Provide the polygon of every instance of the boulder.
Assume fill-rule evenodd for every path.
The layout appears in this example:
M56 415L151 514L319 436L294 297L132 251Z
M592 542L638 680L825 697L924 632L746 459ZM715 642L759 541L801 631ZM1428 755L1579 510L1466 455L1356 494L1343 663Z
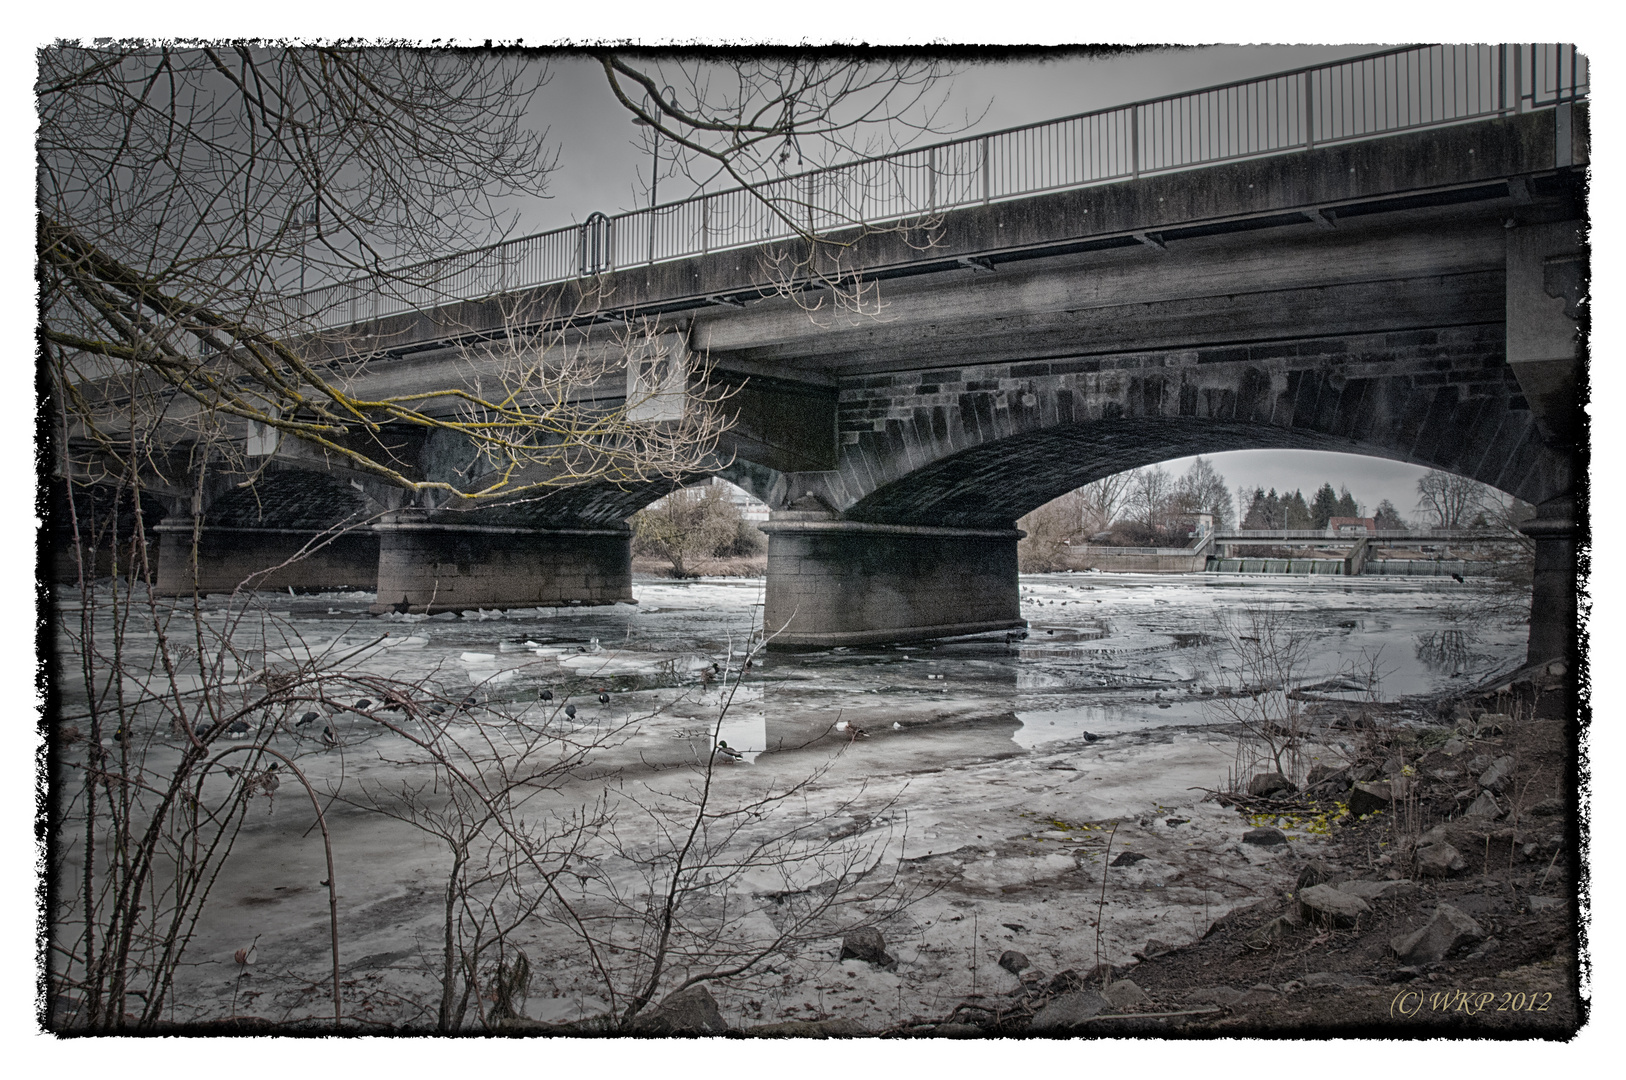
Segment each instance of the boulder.
M1505 785L1514 765L1514 760L1512 756L1505 755L1495 759L1485 771L1479 776L1478 783L1482 789L1500 793Z
M1287 841L1285 834L1279 829L1268 827L1251 829L1242 836L1243 843L1264 846L1286 845Z
M710 991L703 984L670 994L652 1010L634 1019L627 1031L640 1035L698 1035L727 1033L728 1028Z
M1111 984L1102 992L1102 996L1113 1006L1120 1010L1124 1010L1153 1003L1151 998L1135 983L1129 980L1121 980Z
M1450 904L1441 902L1430 922L1421 929L1411 934L1398 936L1391 940L1391 947L1402 964L1413 966L1431 963L1441 960L1458 948L1484 938L1484 933L1473 919Z
M1149 857L1140 853L1128 851L1123 851L1110 862L1112 867L1121 867L1132 866L1141 861L1147 860Z
M1306 780L1307 786L1315 786L1323 782L1332 780L1341 774L1343 770L1335 769L1325 764L1317 763L1310 768Z
M1284 774L1277 772L1273 772L1254 775L1251 779L1248 788L1248 795L1255 797L1265 797L1281 792L1290 793L1296 791L1296 787Z
M1458 735L1452 735L1441 748L1441 752L1449 757L1455 757L1467 749L1469 745L1468 741Z
M1460 852L1450 844L1441 842L1421 847L1415 852L1416 872L1423 877L1445 877L1461 871L1466 868L1466 861Z
M1345 882L1337 886L1339 890L1369 902L1378 899L1397 899L1415 896L1419 891L1417 886L1408 879L1368 881L1353 881Z
M1358 818L1377 811L1388 809L1391 803L1391 787L1389 783L1370 782L1355 784L1351 790L1348 801L1349 813Z
M897 966L898 961L886 952L884 938L880 931L874 927L861 927L847 933L844 937L839 960L856 959L870 963L887 970L894 970Z
M1330 878L1331 871L1327 864L1321 859L1315 859L1304 866L1301 870L1295 884L1295 890L1301 890L1316 885L1326 883Z
M1360 915L1371 911L1370 906L1361 897L1345 892L1326 883L1303 890L1296 895L1305 920L1331 927L1355 925Z
M1034 1015L1029 1024L1029 1030L1037 1032L1063 1030L1088 1020L1109 1007L1109 1002L1099 994L1088 990L1075 990L1061 995L1051 1000Z
M998 965L1012 974L1020 976L1021 972L1032 966L1025 954L1015 950L1005 950L999 958Z
M1478 796L1463 813L1464 818L1478 818L1488 820L1493 820L1501 814L1501 810L1494 796L1488 789L1480 792Z

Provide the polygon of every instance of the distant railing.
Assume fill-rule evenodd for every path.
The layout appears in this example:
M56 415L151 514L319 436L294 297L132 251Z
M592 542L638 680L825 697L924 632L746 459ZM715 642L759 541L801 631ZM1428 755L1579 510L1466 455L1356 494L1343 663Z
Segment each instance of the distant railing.
M1378 540L1430 540L1462 542L1492 541L1518 538L1512 534L1504 531L1424 528L1411 529L1344 532L1328 529L1245 529L1221 531L1212 534L1217 543L1281 539L1292 540L1355 542L1362 539Z
M367 276L299 293L302 311L319 326L338 327L458 300L473 300L611 271L859 226L929 217L957 208L1440 126L1560 105L1588 96L1588 60L1568 44L1428 45L1398 49L942 143L616 215L593 214L583 223L397 269L385 278Z

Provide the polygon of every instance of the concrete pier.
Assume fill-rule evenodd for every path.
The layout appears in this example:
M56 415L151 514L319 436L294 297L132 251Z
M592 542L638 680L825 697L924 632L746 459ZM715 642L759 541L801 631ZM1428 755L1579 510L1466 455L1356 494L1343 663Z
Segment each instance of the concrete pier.
M1534 573L1527 659L1532 663L1557 659L1564 659L1573 671L1577 636L1578 611L1576 542L1577 536L1573 502L1568 496L1539 505L1536 517L1522 524L1519 531L1535 540Z
M974 529L863 523L810 512L777 512L761 527L769 536L765 624L771 647L841 646L917 640L1021 627L1016 543L1025 534L1015 529Z
M537 528L405 522L388 522L378 526L380 541L377 584L378 600L371 612L433 613L446 611L632 602L630 527Z

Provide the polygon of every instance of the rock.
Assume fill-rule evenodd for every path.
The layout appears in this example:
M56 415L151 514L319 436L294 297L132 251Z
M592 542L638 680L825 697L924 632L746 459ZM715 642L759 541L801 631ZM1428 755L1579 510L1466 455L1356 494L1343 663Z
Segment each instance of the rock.
M1291 994L1299 991L1305 989L1306 984L1297 980L1291 980L1277 987L1282 994Z
M1051 1000L1034 1015L1029 1024L1029 1029L1036 1032L1066 1029L1090 1019L1108 1007L1109 1002L1099 994L1089 990L1075 990L1061 995Z
M1007 950L999 956L998 965L1014 975L1019 975L1025 970L1032 966L1025 954L1014 950Z
M1530 895L1527 902L1528 909L1532 912L1540 912L1548 910L1560 909L1565 906L1565 902L1559 898L1536 895Z
M721 1015L714 997L705 986L701 985L675 992L663 999L654 1010L636 1018L627 1031L640 1035L689 1035L726 1033L728 1029Z
M1514 758L1505 755L1494 760L1478 779L1478 783L1481 788L1489 791L1500 792L1505 784L1514 764Z
M1280 792L1290 793L1296 791L1296 787L1284 774L1277 772L1254 775L1248 785L1248 795L1256 797L1264 797Z
M1306 781L1307 786L1315 786L1325 781L1329 781L1341 774L1343 770L1334 769L1324 764L1317 763L1310 768Z
M1228 1007L1238 1004L1244 996L1243 992L1228 986L1215 986L1191 991L1186 996L1187 1001L1194 1004L1216 1004Z
M1147 941L1143 955L1147 958L1154 958L1174 951L1178 947L1154 938Z
M1295 884L1295 891L1301 890L1316 885L1325 883L1329 880L1331 871L1327 864L1322 859L1315 859L1304 866L1301 870Z
M1306 975L1303 981L1308 987L1323 987L1350 988L1377 985L1377 979L1345 972L1317 972Z
M1366 764L1356 768L1353 773L1354 779L1358 782L1363 782L1375 780L1380 774L1380 770L1376 765Z
M1503 734L1511 728L1512 718L1506 714L1485 714L1478 720L1478 732L1481 736L1488 735L1494 736Z
M894 970L898 961L886 952L884 938L880 931L873 927L862 927L849 932L844 936L839 960L856 959L870 963L887 970Z
M1149 856L1135 852L1126 851L1121 853L1113 859L1111 865L1114 867L1132 866L1141 861L1147 860Z
M1371 911L1370 906L1360 897L1326 884L1311 887L1296 894L1302 912L1306 920L1328 926L1350 926L1356 923L1360 915Z
M980 1038L983 1034L983 1030L974 1024L957 1022L940 1024L930 1029L929 1036L936 1038Z
M1391 801L1391 786L1387 783L1357 783L1352 787L1348 801L1349 813L1358 818L1377 811L1389 809Z
M1243 843L1265 846L1285 845L1287 841L1285 834L1279 829L1267 827L1251 829L1242 836Z
M1490 791L1486 790L1481 792L1464 812L1463 816L1469 818L1480 818L1492 820L1500 816L1501 810L1495 798Z
M1450 757L1455 757L1468 748L1468 742L1460 736L1454 734L1441 748L1441 752Z
M1533 816L1552 816L1562 814L1563 810L1562 801L1557 799L1545 799L1534 804L1527 813Z
M1415 933L1395 937L1391 941L1391 947L1402 964L1415 966L1439 961L1461 946L1483 939L1485 935L1477 923L1452 905L1441 902L1429 923Z
M1417 886L1408 879L1368 881L1349 881L1336 886L1339 890L1369 902L1378 899L1397 899L1415 896L1419 891Z
M1135 982L1128 980L1120 980L1109 985L1101 995L1113 1006L1121 1011L1140 1006L1153 1004L1152 999Z
M1461 871L1466 868L1466 861L1460 852L1450 844L1442 842L1419 848L1415 855L1418 875L1424 877L1445 877Z

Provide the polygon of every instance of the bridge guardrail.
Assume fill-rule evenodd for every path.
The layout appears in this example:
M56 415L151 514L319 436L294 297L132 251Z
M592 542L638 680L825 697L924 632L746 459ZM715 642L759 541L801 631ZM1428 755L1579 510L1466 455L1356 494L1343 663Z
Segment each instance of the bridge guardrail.
M771 207L816 233L935 215L956 208L1467 122L1584 100L1589 90L1588 63L1571 44L1474 45L1405 47L899 152L616 215L593 214L586 222L396 269L385 287L372 275L298 293L301 309L318 327L333 328L442 304L449 299L479 299L605 272L793 238L796 233Z

